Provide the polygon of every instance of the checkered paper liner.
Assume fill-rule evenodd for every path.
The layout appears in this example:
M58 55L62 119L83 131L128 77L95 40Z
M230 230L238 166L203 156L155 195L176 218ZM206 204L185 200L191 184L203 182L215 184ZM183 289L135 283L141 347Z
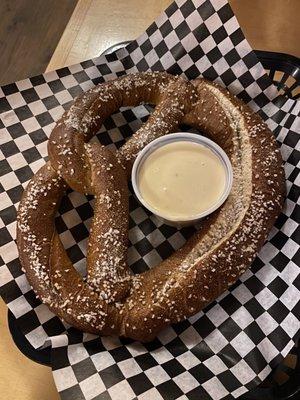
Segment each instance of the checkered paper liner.
M0 201L1 208L0 231L0 292L28 341L36 348L51 345L54 379L62 399L179 399L229 399L238 397L260 383L291 348L298 333L300 314L299 243L299 180L299 129L299 102L280 96L245 39L228 3L224 0L175 1L139 38L115 53L2 87L0 91L0 118L1 170ZM240 97L262 116L276 136L285 162L287 197L283 212L273 228L267 241L250 269L225 293L203 311L183 322L166 329L151 343L143 344L119 338L99 337L82 333L64 324L37 300L20 267L15 240L16 210L22 193L32 175L42 166L47 158L47 141L56 121L77 95L98 83L128 73L150 69L185 75L189 80L201 76L219 83ZM195 228L176 229L161 223L140 206L131 194L130 199L129 263L134 272L140 272L160 262L181 246L193 232ZM60 236L76 268L83 271L88 229L93 213L93 199L71 191L63 199L56 221ZM110 147L118 147L136 130L149 114L149 106L140 106L133 109L124 109L108 118L100 131L99 140Z

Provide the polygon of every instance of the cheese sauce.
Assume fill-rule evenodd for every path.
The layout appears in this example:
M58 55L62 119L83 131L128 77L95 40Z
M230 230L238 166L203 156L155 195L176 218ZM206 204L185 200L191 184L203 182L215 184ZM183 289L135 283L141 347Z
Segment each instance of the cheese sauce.
M138 184L141 195L146 203L160 214L167 218L178 219L188 219L201 213L207 210L217 203L224 192L226 184L226 172L223 163L213 151L203 145L187 141L177 141L163 146L152 152L145 160L139 169L138 176Z

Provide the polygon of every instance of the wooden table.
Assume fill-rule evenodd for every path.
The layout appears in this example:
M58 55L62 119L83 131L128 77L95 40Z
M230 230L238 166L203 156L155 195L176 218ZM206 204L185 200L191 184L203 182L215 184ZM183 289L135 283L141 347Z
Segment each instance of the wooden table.
M94 57L110 46L121 41L133 39L145 30L160 12L164 10L169 4L171 0L154 0L143 3L143 12L139 12L141 5L141 0L79 0L76 8L46 70L51 70ZM300 0L231 0L230 2L249 41L253 48L284 52L300 56L299 40L300 34L300 25L297 20L300 13ZM0 392L3 399L26 400L58 400L59 396L56 391L50 369L39 365L29 360L20 353L13 343L8 331L6 320L7 310L1 299L0 304L0 326L1 330L0 351Z
M109 47L119 42L135 38L146 29L156 16L170 4L171 0L155 0L143 2L143 12L137 12L141 6L141 0L114 0L80 0L46 70L52 70L98 56L102 52ZM242 27L246 37L254 49L283 52L300 57L300 48L299 44L300 32L299 16L300 12L300 0L229 0L232 7Z

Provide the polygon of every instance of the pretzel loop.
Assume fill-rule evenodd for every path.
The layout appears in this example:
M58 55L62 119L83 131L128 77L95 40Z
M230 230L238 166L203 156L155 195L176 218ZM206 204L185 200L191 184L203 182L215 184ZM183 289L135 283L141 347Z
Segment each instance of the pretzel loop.
M217 85L201 80L191 83L164 73L141 73L127 76L97 86L78 98L57 124L49 139L49 160L31 180L20 203L18 214L17 241L21 261L30 283L40 298L52 311L75 327L92 333L115 334L145 341L151 340L162 328L196 313L229 287L251 263L263 243L282 206L284 190L284 177L279 151L273 136L264 123L243 104ZM201 229L179 250L155 267L139 275L132 275L126 260L128 224L128 195L127 180L135 157L144 146L159 136L176 131L181 122L187 123L208 135L226 151L232 163L234 181L230 196L221 208L203 222ZM53 220L61 198L68 185L74 190L94 195L95 201L87 252L87 276L83 279L73 266L61 242ZM142 102L155 104L156 108L145 124L115 153L96 143L88 143L107 117L123 106L135 106Z

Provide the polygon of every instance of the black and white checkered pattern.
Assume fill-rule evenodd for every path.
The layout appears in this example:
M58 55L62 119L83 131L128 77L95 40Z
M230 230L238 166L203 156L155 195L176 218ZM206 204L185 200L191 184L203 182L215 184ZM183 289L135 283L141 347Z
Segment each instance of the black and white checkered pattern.
M299 269L300 260L299 153L299 102L281 97L269 79L246 40L226 0L187 0L174 2L137 40L113 54L2 87L0 91L0 118L1 170L0 203L1 207L0 234L1 255L0 274L1 295L14 315L25 336L35 348L45 345L52 345L53 375L62 399L90 400L111 399L211 399L215 400L236 398L261 382L290 349L298 332L300 315L299 292L300 288ZM202 75L221 84L240 97L264 118L276 136L284 159L288 192L284 210L273 228L269 238L250 269L225 293L202 312L165 330L151 343L146 345L118 338L100 338L82 333L65 325L37 300L20 267L15 241L16 209L25 185L47 158L47 140L55 122L78 94L98 83L126 73L147 70L161 70L184 75L191 79ZM136 199L131 195L129 262L134 272L140 272L158 263L180 247L193 232L194 228L177 229L162 224L138 205ZM71 259L79 270L84 270L84 258L93 200L72 191L63 199L57 220L57 228ZM99 140L106 145L119 147L139 126L150 112L146 105L131 109L125 109L109 117L99 133Z

